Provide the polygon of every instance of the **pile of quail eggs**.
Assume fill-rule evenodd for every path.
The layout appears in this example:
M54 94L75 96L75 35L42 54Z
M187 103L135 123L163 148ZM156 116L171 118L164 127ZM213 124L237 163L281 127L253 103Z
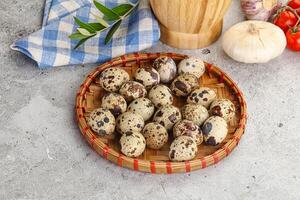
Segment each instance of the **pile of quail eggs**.
M121 68L114 67L106 69L100 74L99 79L100 85L106 92L101 101L101 107L93 111L88 119L88 123L94 132L101 136L106 136L118 133L121 134L120 143L122 153L130 157L138 157L143 153L146 147L157 150L163 147L169 140L174 139L171 144L169 151L169 158L173 161L184 161L193 159L197 155L198 147L204 140L206 145L218 145L225 139L228 131L227 122L233 119L235 112L234 104L229 99L218 99L214 90L206 87L199 87L199 78L205 73L205 65L203 61L194 57L190 57L183 60L176 66L174 60L168 57L159 57L153 63L153 65L145 64L138 68L132 80L127 72ZM181 109L173 106L174 95L185 99L186 104Z

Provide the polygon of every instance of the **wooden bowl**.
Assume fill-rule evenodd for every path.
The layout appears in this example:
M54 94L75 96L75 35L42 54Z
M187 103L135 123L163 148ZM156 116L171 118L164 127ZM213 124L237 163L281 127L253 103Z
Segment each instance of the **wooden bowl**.
M206 63L206 72L200 79L200 85L210 87L216 91L218 98L226 98L231 100L236 106L236 114L234 119L229 122L229 132L225 140L220 144L216 146L208 146L202 143L198 148L198 154L194 160L183 162L172 162L168 160L168 155L170 143L166 144L161 150L154 150L146 148L145 152L137 158L133 158L127 157L121 153L118 134L114 137L106 138L100 137L91 130L86 120L90 113L96 108L100 107L101 103L101 98L105 92L100 86L98 81L98 77L103 70L110 67L120 67L126 70L132 76L138 67L143 63L151 63L160 56L167 56L173 58L177 63L188 56L184 55L171 53L137 53L123 56L114 59L101 65L91 72L80 87L76 97L76 116L79 127L84 137L95 151L99 153L102 157L111 161L122 167L133 169L137 171L141 171L155 173L167 173L188 172L203 168L217 163L229 154L235 148L244 132L246 121L246 104L242 93L234 82L227 75L214 65ZM185 99L175 97L174 105L180 107L185 103Z
M161 41L173 47L184 49L193 49L202 48L211 44L218 39L222 31L223 22L223 18L230 5L233 0L150 0L151 7L160 24L161 34Z

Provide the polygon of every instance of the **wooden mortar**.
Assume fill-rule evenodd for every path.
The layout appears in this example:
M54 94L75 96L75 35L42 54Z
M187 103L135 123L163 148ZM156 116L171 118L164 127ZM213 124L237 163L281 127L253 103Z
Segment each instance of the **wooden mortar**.
M195 49L205 47L211 44L217 40L222 32L223 18L230 5L232 0L150 0L151 7L160 24L161 32L161 41L173 47L184 49Z

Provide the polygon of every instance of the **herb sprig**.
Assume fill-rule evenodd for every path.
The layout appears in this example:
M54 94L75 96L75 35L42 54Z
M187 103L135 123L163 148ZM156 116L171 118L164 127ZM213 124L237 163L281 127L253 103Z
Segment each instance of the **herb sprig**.
M69 38L73 40L80 40L73 49L76 49L86 41L91 38L104 31L109 30L104 40L105 44L109 43L114 34L120 26L123 20L133 12L140 2L134 3L129 2L124 4L121 4L111 9L98 2L94 0L94 4L97 9L103 14L103 17L93 14L97 22L95 23L86 23L82 21L78 18L74 17L75 22L79 27L75 33L69 35Z

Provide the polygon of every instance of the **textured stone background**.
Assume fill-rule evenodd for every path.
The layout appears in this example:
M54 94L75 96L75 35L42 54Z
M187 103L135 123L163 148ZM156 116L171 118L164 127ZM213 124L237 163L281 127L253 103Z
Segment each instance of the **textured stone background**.
M286 50L282 56L266 64L258 65L247 65L235 62L224 54L218 42L209 47L211 54L203 54L202 50L192 51L182 51L159 44L148 51L164 51L180 52L198 56L219 66L233 78L244 92L248 102L249 118L246 132L236 150L227 158L215 166L188 174L164 175L154 175L135 172L120 168L98 156L81 137L73 116L74 99L76 91L82 80L96 65L71 66L42 71L37 68L33 62L22 55L9 49L9 45L14 41L40 28L44 0L0 0L0 134L0 200L19 199L133 199L226 199L230 200L239 199L300 199L300 155L299 151L300 141L300 85L298 81L300 73L300 53L294 53ZM225 20L225 29L243 19L237 0L235 0Z

